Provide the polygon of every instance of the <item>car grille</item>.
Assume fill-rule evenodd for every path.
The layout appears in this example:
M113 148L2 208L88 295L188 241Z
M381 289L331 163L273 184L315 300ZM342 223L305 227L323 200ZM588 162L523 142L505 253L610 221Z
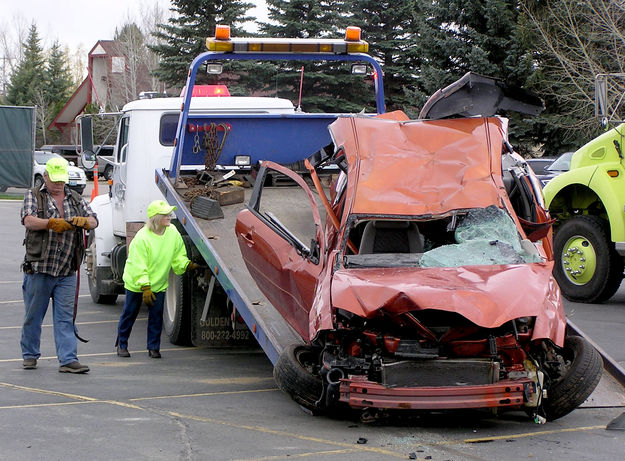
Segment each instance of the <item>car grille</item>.
M415 387L458 386L491 384L499 380L499 363L486 359L446 359L411 361L389 362L382 363L382 384L392 387Z

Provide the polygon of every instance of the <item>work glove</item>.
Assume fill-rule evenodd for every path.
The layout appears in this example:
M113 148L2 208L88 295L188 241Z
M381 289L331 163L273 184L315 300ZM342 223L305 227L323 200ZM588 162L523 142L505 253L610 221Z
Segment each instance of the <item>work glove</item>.
M194 271L198 269L200 266L197 264L191 261L190 261L188 265L187 264L186 272Z
M66 231L74 229L72 225L64 219L60 218L48 218L47 228L52 230L58 233L62 233Z
M152 307L156 298L154 294L151 290L151 289L150 285L145 285L141 287L141 289L143 293L142 297L143 299L143 303L150 307Z
M69 220L73 226L85 228L83 229L89 229L88 217L76 216L78 217L73 217Z

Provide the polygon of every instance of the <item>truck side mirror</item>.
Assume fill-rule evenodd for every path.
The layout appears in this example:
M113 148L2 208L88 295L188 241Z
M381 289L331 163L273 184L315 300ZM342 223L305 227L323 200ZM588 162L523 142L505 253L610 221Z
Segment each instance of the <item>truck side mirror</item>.
M88 170L94 169L96 162L96 156L94 152L93 141L93 137L92 118L89 116L84 116L80 118L81 158L82 165Z
M607 79L607 74L598 74L595 78L595 116L605 119L609 117L608 112L608 102Z

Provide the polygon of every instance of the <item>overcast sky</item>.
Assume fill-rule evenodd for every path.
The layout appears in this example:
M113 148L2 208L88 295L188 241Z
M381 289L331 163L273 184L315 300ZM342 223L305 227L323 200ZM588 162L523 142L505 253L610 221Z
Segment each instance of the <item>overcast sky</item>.
M138 18L141 10L151 9L153 3L159 3L164 10L168 12L170 5L170 0L0 0L0 28L11 30L12 23L16 17L21 19L28 25L35 21L44 48L48 48L55 40L75 51L80 45L87 53L97 41L103 39L113 39L114 32L130 18ZM265 4L263 0L257 0L252 3ZM261 16L255 11L251 11L252 15Z

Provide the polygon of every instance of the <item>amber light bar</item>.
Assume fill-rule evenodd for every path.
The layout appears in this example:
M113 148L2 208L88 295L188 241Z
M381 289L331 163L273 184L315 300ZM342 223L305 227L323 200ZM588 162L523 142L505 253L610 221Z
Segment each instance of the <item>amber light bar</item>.
M360 39L360 29L356 27L347 27L346 40L334 39L295 39L273 38L230 38L228 26L217 26L215 37L206 38L206 46L209 51L241 53L332 53L336 54L359 53L367 53L369 44L365 41Z

